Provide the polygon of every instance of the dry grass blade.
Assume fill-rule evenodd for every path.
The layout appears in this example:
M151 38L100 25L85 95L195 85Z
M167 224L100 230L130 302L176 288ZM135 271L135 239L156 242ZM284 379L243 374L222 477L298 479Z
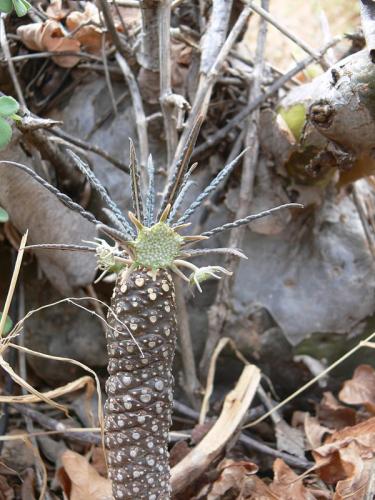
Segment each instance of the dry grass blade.
M35 356L43 358L48 359L70 363L80 367L91 374L94 377L96 385L96 389L98 397L98 418L102 428L103 417L102 410L102 398L99 379L95 371L90 368L84 364L74 359L49 355L31 350L31 349L14 344L10 343L9 346ZM36 391L36 397L42 394Z
M30 441L29 436L24 436L23 440L26 446L31 449L32 452L36 460L39 464L42 471L42 483L40 487L40 491L39 500L45 500L46 498L47 486L48 476L46 467L42 458L39 451L38 447L33 445L34 444Z
M12 396L0 395L0 402L3 403L25 403L23 404L37 403L41 401L40 394L49 399L54 399L61 396L74 392L81 389L86 386L93 386L93 379L88 376L84 376L65 385L49 391L36 395L36 394ZM20 346L14 344L10 344L9 343L10 347L19 348ZM20 347L19 351L24 351L24 349Z
M216 459L225 445L233 436L237 430L253 399L260 381L260 370L254 365L246 365L234 389L226 396L221 414L215 424L207 434L191 452L172 469L171 474L171 481L173 493L175 494L181 491L190 484L208 468L212 461Z
M26 244L28 234L27 230L22 238L16 261L7 296L0 321L0 337L2 337L5 325L6 320L9 310L16 285L20 269L24 251L24 248Z
M33 437L64 434L67 433L77 434L87 432L94 432L98 433L102 430L98 427L91 428L65 428L61 430L51 431L38 431L31 433L10 434L8 435L0 436L0 441L13 441L22 440L26 437Z
M203 424L206 418L209 408L209 401L213 391L214 380L216 368L217 359L220 353L224 348L230 340L227 336L223 338L221 338L214 351L211 357L210 362L205 391L204 396L201 407L199 418L199 424Z
M267 412L261 417L250 423L244 426L244 428L251 427L261 422L267 418L276 411L277 411L288 403L306 390L313 385L319 380L330 372L353 354L362 347L375 347L375 343L369 341L375 337L375 332L370 335L364 340L360 342L352 349L346 353L319 374L304 385L277 405L271 410Z
M52 400L32 387L32 386L16 373L14 371L12 367L5 361L3 357L0 356L0 365L8 374L12 379L15 382L33 395L46 403L51 406L61 411L65 412L66 415L68 415L68 409L64 406L57 403Z

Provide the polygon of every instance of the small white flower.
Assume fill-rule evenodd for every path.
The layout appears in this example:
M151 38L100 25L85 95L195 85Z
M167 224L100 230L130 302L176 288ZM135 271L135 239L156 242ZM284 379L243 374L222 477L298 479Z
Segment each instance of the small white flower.
M192 286L196 285L200 293L202 293L202 289L200 283L212 278L221 279L221 277L216 273L220 273L231 276L233 273L220 266L208 266L199 268L195 271L189 276L189 281Z

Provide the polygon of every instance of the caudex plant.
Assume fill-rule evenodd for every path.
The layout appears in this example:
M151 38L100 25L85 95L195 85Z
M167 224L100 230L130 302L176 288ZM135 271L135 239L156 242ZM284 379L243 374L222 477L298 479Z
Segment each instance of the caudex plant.
M114 243L99 239L89 247L64 245L64 249L96 251L98 269L103 273L117 269L117 276L108 317L107 343L109 358L104 427L109 475L113 486L113 498L118 499L169 499L171 494L169 480L168 439L173 401L173 386L172 365L178 329L173 275L182 279L190 286L202 291L201 284L208 279L232 274L228 270L213 264L199 268L189 260L199 255L215 256L228 253L244 258L241 251L233 248L193 249L193 245L224 231L244 225L284 208L302 207L294 203L287 204L219 226L198 235L184 235L191 217L231 173L244 154L252 154L245 150L221 170L188 208L181 210L185 196L191 184L190 176L196 164L189 168L189 162L202 120L198 119L169 178L160 202L156 208L153 160L149 157L147 168L147 192L145 196L141 192L142 178L146 177L146 169L139 168L133 144L130 142L130 173L132 188L133 211L126 218L87 165L73 152L68 153L106 203L114 228L102 223L27 167L13 162L5 162L28 173L69 207L96 224L99 230ZM49 248L43 244L36 247Z

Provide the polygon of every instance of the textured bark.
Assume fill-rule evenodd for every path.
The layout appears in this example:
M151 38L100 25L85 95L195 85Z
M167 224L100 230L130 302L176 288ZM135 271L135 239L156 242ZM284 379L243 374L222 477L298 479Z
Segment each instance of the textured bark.
M125 284L121 274L118 278L112 298L111 306L115 314L109 313L108 323L116 330L108 329L107 336L109 359L108 371L110 375L106 386L108 397L105 408L105 421L106 443L108 450L109 473L113 488L114 499L133 499L164 500L170 498L170 476L168 460L168 433L170 425L173 396L172 390L173 380L171 369L175 349L177 326L174 287L170 274L165 271L159 271L155 282L148 271L134 271ZM139 348L131 337L130 332L138 343Z

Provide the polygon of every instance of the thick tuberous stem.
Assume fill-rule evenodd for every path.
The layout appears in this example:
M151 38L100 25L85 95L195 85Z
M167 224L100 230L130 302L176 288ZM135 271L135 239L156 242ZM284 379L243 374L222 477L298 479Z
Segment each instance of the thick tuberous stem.
M166 500L170 498L168 451L168 432L170 427L173 396L172 391L173 379L171 370L175 347L177 329L174 287L171 275L166 271L158 271L154 281L151 273L144 270L136 270L131 273L124 283L124 273L119 275L113 294L108 321L115 330L109 329L107 333L109 360L108 370L110 375L106 386L108 397L105 410L105 432L108 451L109 474L113 487L113 496L115 500Z

